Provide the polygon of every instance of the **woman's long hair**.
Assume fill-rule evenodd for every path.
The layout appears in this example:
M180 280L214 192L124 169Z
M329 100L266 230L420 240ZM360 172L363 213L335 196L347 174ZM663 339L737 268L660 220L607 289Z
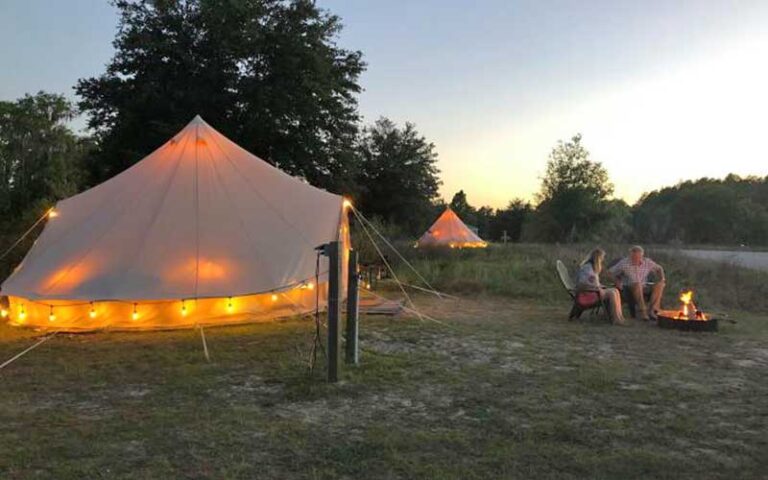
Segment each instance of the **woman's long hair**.
M591 264L596 274L599 274L602 270L603 266L603 262L606 252L600 248L594 248L590 253L586 259L582 262L582 266L588 263Z

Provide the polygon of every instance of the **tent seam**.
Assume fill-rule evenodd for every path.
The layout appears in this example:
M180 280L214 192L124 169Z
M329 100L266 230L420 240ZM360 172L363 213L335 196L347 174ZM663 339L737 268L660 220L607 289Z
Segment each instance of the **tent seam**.
M282 213L254 187L246 175L239 169L237 165L224 150L214 138L214 142L219 149L224 155L227 160L238 172L245 180L249 187L263 200L265 204L277 214L283 222L296 231L310 248L314 249L317 245L312 245L312 242L307 238L306 238L301 230L286 219Z
M138 264L137 260L140 256L143 250L147 240L148 234L152 229L156 223L168 197L168 193L181 163L181 159L188 146L188 141L185 142L178 155L173 169L165 186L165 190L159 204L159 208L155 209L155 211L134 254L126 272L124 273L132 273Z
M195 221L196 243L196 255L195 278L194 287L195 299L198 295L199 281L200 243L200 231L199 227L200 223L199 216L199 145L200 140L199 133L199 122L195 127L195 169L193 195L195 208Z
M232 199L222 177L219 172L216 161L214 160L213 153L209 150L209 156L211 160L211 163L215 178L221 186L221 189L232 209L235 213L238 219L241 229L250 240L254 249L260 256L258 259L260 264L264 263L261 259L263 254L258 246L254 236L251 233L245 226L245 222L236 204Z
M66 270L67 271L45 290L45 293L49 291L61 281L69 275L74 267L78 266L92 251L95 245L94 241L82 256ZM111 224L95 241L99 241L112 231L112 230L118 222L117 221L123 217L127 209L128 203L124 204L120 214L114 218ZM147 189L151 182L146 182L141 189L141 193ZM139 195L134 198L134 204L136 198L142 197Z

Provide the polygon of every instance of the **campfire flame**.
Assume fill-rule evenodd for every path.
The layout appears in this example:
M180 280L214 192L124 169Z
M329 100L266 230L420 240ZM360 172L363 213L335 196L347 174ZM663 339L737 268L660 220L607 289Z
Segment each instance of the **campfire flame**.
M701 310L697 309L695 304L693 301L693 296L694 292L692 290L688 290L682 292L679 298L682 303L681 309L678 315L678 319L687 320L689 319L694 320L707 320L706 315Z

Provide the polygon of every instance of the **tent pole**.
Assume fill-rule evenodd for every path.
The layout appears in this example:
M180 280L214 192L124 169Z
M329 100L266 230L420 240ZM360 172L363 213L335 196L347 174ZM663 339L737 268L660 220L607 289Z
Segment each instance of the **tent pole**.
M348 273L347 311L346 328L346 363L356 365L359 363L359 356L358 341L359 337L358 330L359 308L359 290L358 255L357 251L352 250L349 256Z

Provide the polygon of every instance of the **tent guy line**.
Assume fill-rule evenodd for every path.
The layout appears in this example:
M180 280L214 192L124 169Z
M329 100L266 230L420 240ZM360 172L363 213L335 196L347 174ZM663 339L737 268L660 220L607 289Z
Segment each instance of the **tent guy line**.
M424 314L413 308L403 305L402 308L408 311L417 315L421 318L428 320L449 328L456 328L454 326L434 318L428 315ZM374 292L371 290L361 286L360 289L368 293L379 299L392 302L392 300Z
M1 364L0 365L0 370L5 368L17 360L43 343L52 338L60 332L55 331L51 333L44 336L44 337L34 344L15 355Z
M404 309L417 315L421 321L426 319L447 327L452 328L452 326L425 314L418 310L409 294L405 290L404 286L410 286L436 295L442 299L441 292L434 290L429 290L401 282L388 261L384 256L378 245L368 231L364 222L368 222L371 228L375 230L374 226L355 208L351 207L352 211L360 221L362 227L374 247L395 281L411 306L403 306ZM419 272L397 251L393 245L385 239L381 233L376 232L419 277L423 279ZM360 286L361 289L380 299L390 301L390 299L375 293L371 290ZM447 297L459 298L453 296L445 295ZM427 285L430 284L424 280Z
M28 229L7 249L0 255L0 260L4 259L7 255L27 237L34 229L38 225L47 218L52 218L57 216L57 212L56 212L54 207L51 207L40 217L34 222L32 226Z
M422 314L417 310L415 305L410 296L405 289L393 269L384 255L368 230L363 220L360 220L361 226L377 252L398 285L398 286L406 298L408 302L420 318L422 320ZM351 209L359 220L361 216L356 209Z
M385 243L417 276L429 289L422 289L438 296L445 295L435 289L407 259L388 241L384 235L380 233L370 221L350 203L350 207L355 215L363 222L365 222Z

